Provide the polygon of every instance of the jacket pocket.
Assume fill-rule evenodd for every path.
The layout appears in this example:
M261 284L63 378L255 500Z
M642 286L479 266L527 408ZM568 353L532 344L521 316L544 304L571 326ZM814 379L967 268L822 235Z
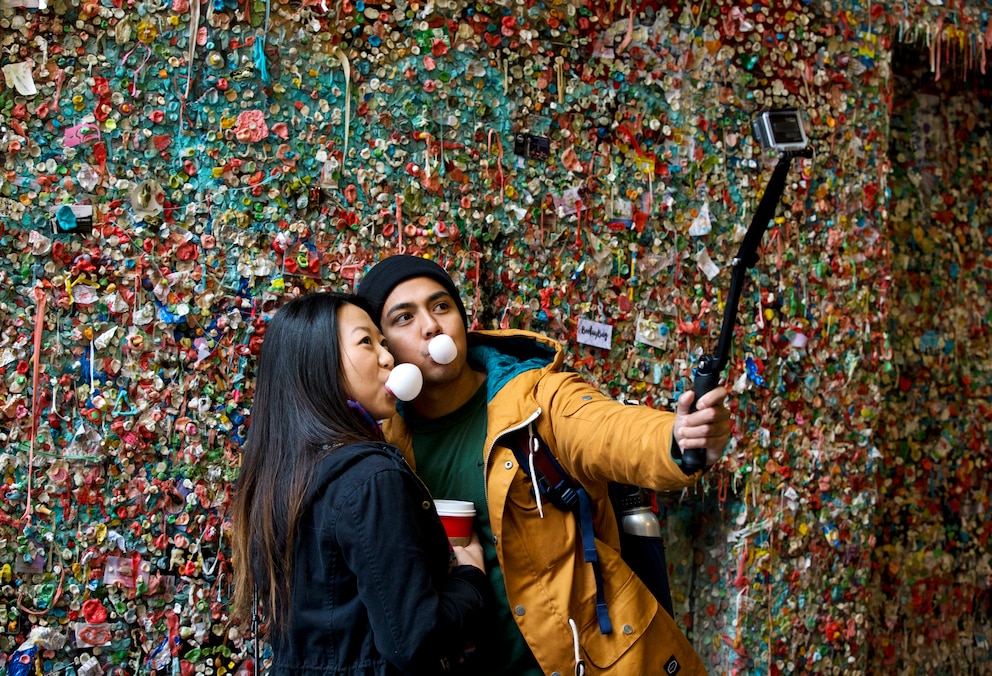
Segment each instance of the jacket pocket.
M580 643L589 666L588 673L645 674L660 674L677 673L681 676L705 676L707 671L691 644L670 616L656 602L650 593L636 577L632 576L613 601L607 599L614 632L607 635L601 634L597 622L588 622L580 633Z
M637 578L631 574L626 582L617 590L612 593L608 590L606 600L613 631L609 634L602 634L594 611L591 618L580 630L580 645L591 664L599 668L611 667L627 653L636 648L644 650L645 641L641 640L652 626L658 613L664 613L649 592ZM595 609L595 598L588 601ZM642 673L656 673L651 670Z

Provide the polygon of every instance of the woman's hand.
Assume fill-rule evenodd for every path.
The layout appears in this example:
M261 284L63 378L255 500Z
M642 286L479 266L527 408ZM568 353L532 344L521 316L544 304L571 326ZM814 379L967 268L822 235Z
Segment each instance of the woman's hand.
M459 565L471 565L485 572L483 548L477 533L473 532L472 538L468 545L464 546L454 546L452 547L456 560Z

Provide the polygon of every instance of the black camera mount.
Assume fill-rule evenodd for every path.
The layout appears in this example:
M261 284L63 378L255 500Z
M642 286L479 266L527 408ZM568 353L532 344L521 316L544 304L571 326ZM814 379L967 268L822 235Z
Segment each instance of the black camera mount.
M781 152L780 157L752 219L739 250L732 262L733 266L729 292L725 305L722 327L717 348L714 353L702 355L696 367L693 384L694 400L691 410L696 411L696 403L704 395L717 387L729 359L730 346L735 326L739 303L747 271L755 266L758 260L758 247L763 236L773 218L786 184L786 179L792 160L797 157L810 158L814 155L811 147L797 150L788 150ZM705 449L684 449L682 457L682 467L688 473L708 468Z

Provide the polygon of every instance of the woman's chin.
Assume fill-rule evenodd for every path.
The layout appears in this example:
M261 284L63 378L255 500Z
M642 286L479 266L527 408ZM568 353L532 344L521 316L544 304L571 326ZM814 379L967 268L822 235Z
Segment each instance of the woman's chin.
M392 417L396 412L396 403L397 399L391 395L387 395L383 402L379 402L372 408L367 408L370 415L376 420L383 420Z

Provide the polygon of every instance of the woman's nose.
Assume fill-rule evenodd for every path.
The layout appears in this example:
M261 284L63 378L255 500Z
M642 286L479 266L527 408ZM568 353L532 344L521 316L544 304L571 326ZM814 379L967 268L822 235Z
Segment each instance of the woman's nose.
M394 359L391 353L385 347L379 346L379 352L378 359L380 366L390 369L394 367Z

